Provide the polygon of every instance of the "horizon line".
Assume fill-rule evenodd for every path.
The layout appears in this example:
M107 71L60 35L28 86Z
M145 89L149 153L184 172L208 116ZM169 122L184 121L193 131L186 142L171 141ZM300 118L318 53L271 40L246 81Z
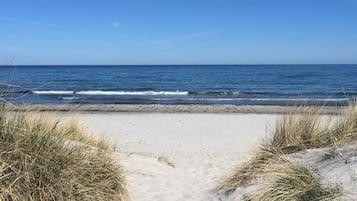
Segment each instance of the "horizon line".
M0 66L272 66L270 65L279 66L283 66L292 65L296 66L311 65L357 65L357 63L332 63L334 64L319 63L311 64L308 63L304 64L0 64Z

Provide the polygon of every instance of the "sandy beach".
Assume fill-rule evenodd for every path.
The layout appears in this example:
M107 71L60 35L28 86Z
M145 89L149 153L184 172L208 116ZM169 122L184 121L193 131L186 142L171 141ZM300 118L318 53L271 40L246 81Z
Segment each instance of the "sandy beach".
M68 1L0 1L0 201L36 200L41 201L62 200L79 201L106 200L127 201L357 201L357 26L357 0L333 1L246 1L242 0L228 1L209 0L205 1Z
M240 163L248 160L264 141L271 136L280 117L288 111L296 111L294 107L271 106L239 106L225 105L221 106L195 105L99 105L83 105L75 107L68 105L21 105L10 108L14 111L18 110L55 112L59 117L68 117L77 113L84 129L99 136L103 136L118 148L116 157L123 166L128 183L131 200L136 201L156 200L169 201L183 201L187 200L204 201L241 200L242 192L246 192L246 189L241 189L231 198L227 198L216 192L215 190L222 178L228 174ZM357 169L357 160L347 167L352 172L340 171L346 168L342 159L333 163L338 167L331 178L340 178L336 175L354 174L354 165ZM345 108L323 107L321 114L331 117L340 112ZM357 187L352 176L342 180L348 188L353 189ZM317 153L323 154L327 150L316 150ZM322 169L322 171L329 172L329 170ZM340 152L346 152L345 148ZM318 167L319 163L313 167Z
M229 171L241 161L246 160L249 155L268 134L270 129L274 127L278 115L272 114L186 114L173 113L169 114L149 114L135 113L127 114L113 113L111 114L81 114L80 118L87 129L105 136L117 144L120 151L120 159L126 171L130 187L129 188L130 194L133 201L155 200L169 201L190 200L214 200L214 190L220 177Z

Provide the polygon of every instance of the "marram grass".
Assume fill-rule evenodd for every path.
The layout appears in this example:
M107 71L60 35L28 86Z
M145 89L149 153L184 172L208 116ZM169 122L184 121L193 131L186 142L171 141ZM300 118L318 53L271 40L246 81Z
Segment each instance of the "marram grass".
M275 130L272 138L270 144L281 149L285 153L292 153L303 150L311 148L316 148L320 147L324 145L323 136L328 134L328 129L325 127L329 127L328 126L326 121L324 126L321 121L320 110L313 108L307 108L301 107L288 114L282 116L280 120L277 122Z
M282 156L281 150L275 147L271 146L263 146L257 151L255 153L252 159L248 161L243 163L239 166L228 176L223 180L217 188L217 190L225 190L229 194L233 192L237 188L241 186L247 185L250 181L254 179L260 175L264 174L266 169L272 162L277 163L281 162L286 161Z
M97 139L92 136L87 136L75 121L63 122L55 121L42 115L31 115L24 113L16 113L6 114L3 108L0 111L0 201L21 201L25 200L34 201L40 201L55 200L59 201L72 200L114 200L121 201L128 200L128 194L121 166L112 158L113 150L104 140Z
M255 193L251 196L249 200L254 201L328 201L333 200L342 195L341 190L338 185L328 184L322 185L319 177L303 166L295 165L289 162L287 162L272 167L265 175L268 180L264 187L260 189Z
M288 154L307 149L316 148L336 146L345 144L357 140L357 105L352 105L345 109L339 118L333 122L331 120L323 119L320 110L312 108L305 108L303 107L295 113L291 113L283 116L278 122L272 139L270 143L272 145L278 147L283 150L284 153ZM301 113L297 114L298 111L304 111Z
M312 200L302 196L293 198L288 196L295 192L304 192L312 198L315 196L319 198L314 200L333 200L334 197L341 194L336 189L332 189L332 195L324 191L316 179L306 168L289 165L285 167L286 172L279 175L272 166L277 163L285 164L288 162L283 158L284 154L288 154L309 149L325 147L334 147L343 145L357 140L357 105L352 105L345 110L335 122L330 119L322 119L321 110L315 108L301 107L294 111L283 116L277 123L275 130L271 139L261 146L260 150L257 151L250 160L239 165L223 179L217 190L224 190L229 193L233 192L238 188L246 185L258 177L267 178L276 176L274 182L262 188L253 200ZM289 187L287 183L281 182L288 178L292 179L288 181L302 182L298 185ZM303 173L306 175L300 178L298 173ZM270 195L269 199L262 199L268 195ZM311 179L306 181L298 179ZM289 188L292 188L292 192L289 192ZM278 190L272 193L274 189ZM278 169L280 171L285 169ZM300 189L294 189L295 187Z
M327 144L333 144L340 145L352 142L357 140L357 104L355 105L349 106L343 113L341 118L337 120L327 137L325 137L325 140Z

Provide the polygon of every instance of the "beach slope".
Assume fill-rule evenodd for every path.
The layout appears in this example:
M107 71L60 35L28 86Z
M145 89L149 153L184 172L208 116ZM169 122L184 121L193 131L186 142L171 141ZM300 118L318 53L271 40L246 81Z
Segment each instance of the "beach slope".
M214 189L225 172L229 171L241 161L247 160L251 153L267 136L275 126L275 122L279 116L275 114L222 114L203 113L199 114L171 113L165 114L143 113L135 113L85 114L81 113L80 117L86 129L104 135L117 144L120 149L119 157L127 175L130 194L133 201L159 200L166 201L193 200L215 200Z

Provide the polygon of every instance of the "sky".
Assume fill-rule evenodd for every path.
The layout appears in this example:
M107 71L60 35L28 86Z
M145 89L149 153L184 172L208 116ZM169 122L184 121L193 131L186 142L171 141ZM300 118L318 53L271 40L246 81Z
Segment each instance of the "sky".
M58 1L46 0L0 0L0 64L29 65L93 65L178 64L357 64L357 0L126 0L62 0Z

